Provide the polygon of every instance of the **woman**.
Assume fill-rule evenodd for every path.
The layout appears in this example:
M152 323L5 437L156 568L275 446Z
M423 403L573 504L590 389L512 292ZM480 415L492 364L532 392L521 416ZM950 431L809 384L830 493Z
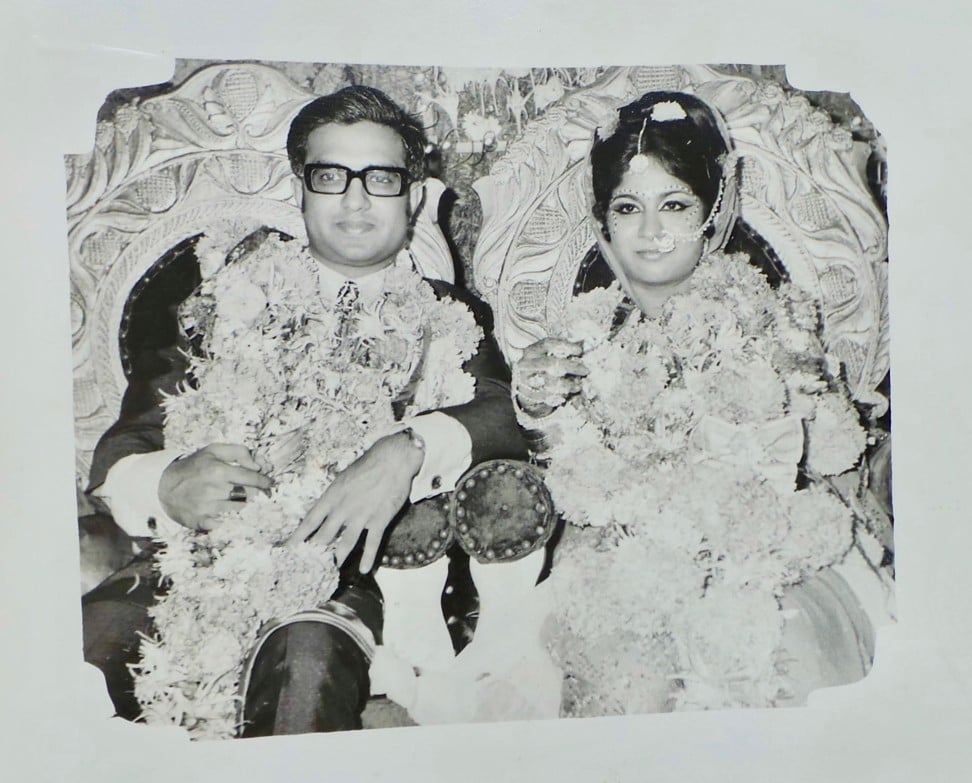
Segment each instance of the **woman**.
M857 411L820 345L816 307L785 282L775 289L745 255L723 253L737 216L736 159L722 119L700 99L684 93L649 93L620 110L616 128L599 128L591 153L593 215L608 276L586 263L577 281L581 289L603 276L609 284L575 296L554 336L526 348L513 373L522 424L539 432L547 484L569 524L556 553L551 583L558 600L548 646L565 674L565 715L647 712L690 707L768 706L801 702L812 688L857 680L866 673L873 651L873 630L856 594L836 570L860 559L854 547L858 521L832 485L860 462L866 439Z

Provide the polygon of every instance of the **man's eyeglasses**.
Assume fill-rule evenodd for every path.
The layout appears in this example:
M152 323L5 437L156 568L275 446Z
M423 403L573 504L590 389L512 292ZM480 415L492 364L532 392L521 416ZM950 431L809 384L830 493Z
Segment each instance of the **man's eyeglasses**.
M314 193L330 195L340 195L346 192L352 180L360 178L366 192L371 196L382 197L398 197L405 193L409 183L408 172L405 168L391 167L371 166L355 171L341 165L325 163L311 163L304 166L304 181L308 190Z

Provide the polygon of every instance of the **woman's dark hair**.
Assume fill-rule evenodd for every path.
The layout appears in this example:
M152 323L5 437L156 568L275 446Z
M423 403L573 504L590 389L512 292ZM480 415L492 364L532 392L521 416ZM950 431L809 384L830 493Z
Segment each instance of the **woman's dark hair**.
M591 153L594 204L593 213L609 239L606 217L611 196L621 181L631 159L639 152L657 159L668 173L686 183L701 200L706 211L710 211L718 196L722 171L721 163L728 150L711 109L704 102L692 95L678 92L650 92L620 109L617 129L604 141L596 137ZM666 103L680 104L686 116L681 119L651 119L654 106Z
M391 128L402 138L405 155L405 164L412 181L420 181L426 177L425 151L428 142L422 125L377 88L355 85L316 99L303 107L291 123L287 141L287 151L292 169L297 176L302 176L306 158L307 141L310 134L319 127L329 124L350 125L360 122L371 122Z

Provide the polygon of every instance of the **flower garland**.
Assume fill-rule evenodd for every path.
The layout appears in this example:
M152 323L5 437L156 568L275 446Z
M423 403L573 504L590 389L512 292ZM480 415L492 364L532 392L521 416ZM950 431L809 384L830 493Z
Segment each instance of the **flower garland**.
M774 291L745 257L714 253L699 264L686 290L671 297L656 320L631 314L619 328L611 329L623 297L619 284L577 296L567 308L559 333L584 343L584 361L589 370L580 394L548 416L528 422L545 436L549 466L545 479L559 508L570 522L551 575L559 619L550 641L551 653L566 672L564 714L582 716L738 706L770 706L787 694L785 665L779 660L784 622L779 600L784 587L841 559L852 545L854 518L846 505L819 480L797 490L797 465L812 479L835 475L856 466L867 440L852 402L829 368L817 337L818 317L815 306L790 285Z
M295 546L280 546L337 473L350 464L379 435L392 429L397 419L433 408L470 401L476 381L461 369L483 336L468 307L452 299L439 300L430 286L412 270L393 266L386 273L382 298L357 310L346 327L319 298L318 263L299 244L272 237L252 252L225 266L211 263L213 253L197 248L205 280L180 313L185 331L201 344L200 356L190 357L193 383L165 401L165 447L190 452L214 442L246 444L276 483L268 495L260 493L223 515L215 529L205 534L182 528L160 531L163 547L157 559L159 572L169 587L152 610L158 637L141 642L141 661L135 668L135 692L147 723L183 725L195 737L232 737L239 730L239 681L243 663L263 624L324 602L337 587L338 569L331 546L312 541Z

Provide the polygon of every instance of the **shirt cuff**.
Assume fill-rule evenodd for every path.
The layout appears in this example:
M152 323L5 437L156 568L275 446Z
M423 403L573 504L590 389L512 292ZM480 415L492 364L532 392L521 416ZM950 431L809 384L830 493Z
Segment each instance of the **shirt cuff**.
M471 465L472 445L470 434L459 421L441 412L431 412L402 422L403 427L410 427L425 444L425 457L419 473L413 478L410 499L412 503L446 492L454 490L458 481Z
M120 460L111 467L104 482L92 492L107 504L116 523L129 535L135 537L155 537L162 531L177 529L182 526L166 514L158 496L158 487L161 476L167 466L182 454L170 449L130 455Z

